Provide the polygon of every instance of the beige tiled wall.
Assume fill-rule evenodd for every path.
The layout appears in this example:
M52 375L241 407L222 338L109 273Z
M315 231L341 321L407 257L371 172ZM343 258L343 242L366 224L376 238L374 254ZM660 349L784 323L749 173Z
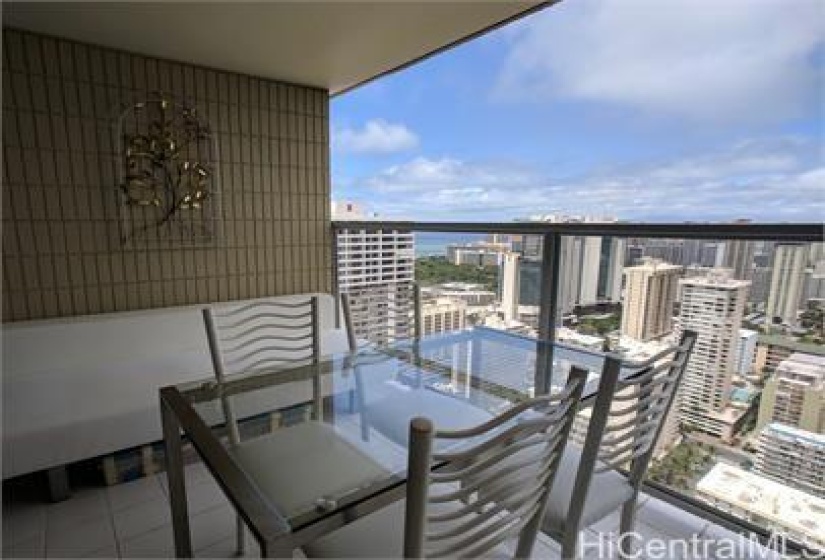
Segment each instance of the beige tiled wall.
M331 289L331 247L329 235L328 94L324 91L140 56L18 31L3 29L3 322L141 309ZM160 90L195 106L217 132L219 155L219 234L216 241L188 247L172 243L158 247L123 247L119 232L115 122L121 109Z

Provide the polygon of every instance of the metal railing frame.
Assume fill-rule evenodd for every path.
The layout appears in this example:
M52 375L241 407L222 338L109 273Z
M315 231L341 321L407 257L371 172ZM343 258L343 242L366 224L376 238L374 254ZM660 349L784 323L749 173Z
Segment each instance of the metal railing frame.
M744 240L794 243L825 242L825 223L736 223L726 224L704 223L565 223L519 222L482 223L474 222L429 222L368 220L364 221L332 221L331 226L333 257L333 273L334 291L338 294L337 235L339 231L350 230L479 234L516 234L542 236L542 253L538 335L541 340L556 341L556 331L560 322L560 313L557 305L560 275L560 251L562 238L566 236L589 236L646 239ZM734 517L688 496L678 494L673 490L656 483L644 481L643 490L677 507L717 524L744 534L755 533L763 542L772 537L765 528ZM554 344L540 345L541 351L537 357L536 394L549 392ZM799 552L805 549L803 545L789 541L789 547Z

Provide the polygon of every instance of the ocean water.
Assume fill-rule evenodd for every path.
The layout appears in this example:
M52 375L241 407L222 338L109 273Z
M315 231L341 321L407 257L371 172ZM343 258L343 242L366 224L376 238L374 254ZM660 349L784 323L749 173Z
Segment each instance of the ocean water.
M431 256L446 256L446 249L447 245L461 243L468 243L485 240L486 235L482 234L461 234L433 232L415 232L415 247L416 257Z

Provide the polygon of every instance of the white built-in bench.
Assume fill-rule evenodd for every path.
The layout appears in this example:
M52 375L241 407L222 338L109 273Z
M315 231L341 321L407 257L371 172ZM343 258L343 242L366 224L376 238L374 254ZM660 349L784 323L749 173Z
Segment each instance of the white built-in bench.
M209 377L212 372L200 305L135 312L115 313L66 319L23 322L4 325L2 331L3 427L3 479L33 472L57 468L70 463L157 441L162 439L157 391L162 386ZM322 354L346 350L346 333L335 328L335 306L332 296L318 293ZM293 300L311 295L305 294L271 299Z

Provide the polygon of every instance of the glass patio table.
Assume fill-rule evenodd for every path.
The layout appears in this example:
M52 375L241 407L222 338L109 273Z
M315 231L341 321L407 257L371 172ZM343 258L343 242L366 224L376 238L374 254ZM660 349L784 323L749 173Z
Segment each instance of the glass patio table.
M427 416L441 429L455 429L475 426L520 401L563 385L572 364L592 372L587 389L591 394L605 355L484 328L477 328L459 333L426 338L416 343L401 343L385 348L366 347L353 354L327 356L314 363L300 363L273 370L229 376L220 386L211 375L206 380L161 388L160 395L176 553L178 557L191 557L181 438L182 431L257 540L263 557L291 556L292 550L405 496L408 422L415 416ZM227 435L227 402L239 428L240 443L231 444Z

